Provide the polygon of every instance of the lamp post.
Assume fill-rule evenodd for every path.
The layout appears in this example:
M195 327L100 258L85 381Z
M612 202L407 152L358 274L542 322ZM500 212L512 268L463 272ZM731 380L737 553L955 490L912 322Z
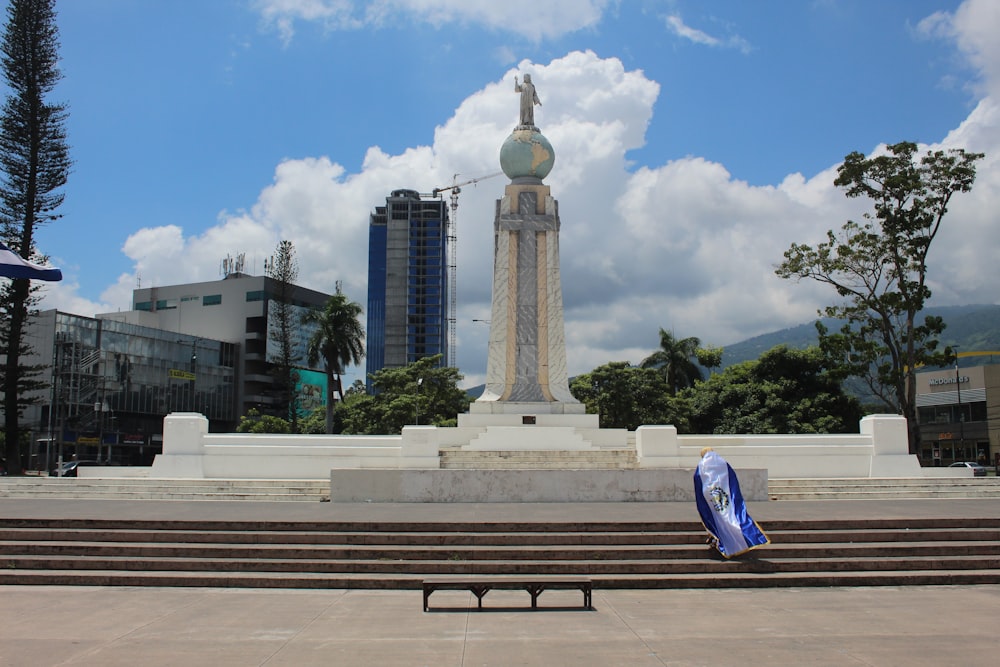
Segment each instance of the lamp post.
M960 444L963 453L962 455L965 459L964 430L964 415L962 407L961 392L961 381L959 369L959 355L957 349L958 345L952 346L955 351L955 372L957 399L959 430L960 428ZM956 455L956 460L959 458Z
M420 412L419 408L420 398L420 389L423 382L423 378L418 378L416 385L416 391L415 414L415 424L419 425Z

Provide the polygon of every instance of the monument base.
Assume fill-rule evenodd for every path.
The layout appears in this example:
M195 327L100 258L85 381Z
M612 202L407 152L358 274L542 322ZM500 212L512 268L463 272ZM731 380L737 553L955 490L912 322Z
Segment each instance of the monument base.
M624 429L600 429L598 414L585 414L583 404L556 402L522 402L478 401L471 404L469 413L458 415L458 427L475 429L480 432L461 448L465 450L574 451L627 447L628 434Z
M526 416L537 415L582 415L586 413L586 406L581 403L570 403L558 401L542 402L492 401L477 400L470 404L470 414L511 415L522 415Z
M639 470L579 469L571 470L525 469L463 470L457 469L421 470L331 470L331 502L410 502L417 503L444 502L459 503L534 502L694 502L693 469L655 470ZM766 469L738 469L741 492L748 501L764 501L768 500L768 474Z

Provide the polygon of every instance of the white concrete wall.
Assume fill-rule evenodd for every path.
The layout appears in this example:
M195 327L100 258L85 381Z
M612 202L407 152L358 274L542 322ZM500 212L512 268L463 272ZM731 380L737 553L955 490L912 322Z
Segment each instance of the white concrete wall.
M196 413L174 413L165 418L163 454L156 456L150 475L155 478L218 478L323 479L334 469L439 470L439 448L470 445L486 427L439 428L431 426L406 426L400 436L229 434L208 434L206 418ZM942 469L921 469L915 456L908 454L905 419L895 415L870 415L861 421L859 435L679 435L673 426L642 426L635 432L635 445L640 469L693 469L697 465L702 447L713 447L736 469L765 469L770 478L843 478L944 476ZM522 426L513 431L520 436L545 430L545 426ZM508 449L521 451L530 439L519 437ZM967 471L955 470L955 477Z
M636 446L640 467L696 467L703 447L712 447L735 468L767 468L770 478L924 477L916 457L908 453L906 419L897 415L870 415L860 421L860 434L803 435L679 435L674 426L643 426L636 430Z

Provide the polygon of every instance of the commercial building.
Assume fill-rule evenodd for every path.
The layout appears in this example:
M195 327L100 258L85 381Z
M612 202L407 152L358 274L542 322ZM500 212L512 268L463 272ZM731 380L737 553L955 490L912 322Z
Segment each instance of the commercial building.
M918 455L923 466L947 466L955 462L977 462L989 466L1000 466L1000 363L963 368L952 368L916 373L918 417L922 440Z
M401 367L425 357L442 353L444 364L448 361L449 288L448 241L448 214L445 202L439 198L423 198L416 190L393 190L383 206L378 206L370 216L366 359L369 389L371 374L383 368Z
M133 310L87 317L50 310L33 317L27 332L34 355L24 361L47 368L41 380L49 385L26 412L22 423L33 432L33 467L50 464L57 452L134 464L147 464L158 451L164 416L172 412L200 412L208 418L210 431L233 432L241 416L253 409L272 414L280 404L270 361L277 352L269 336L279 284L270 278L231 271L223 280L133 290ZM298 324L293 341L294 354L299 371L300 414L326 404L326 384L322 369L308 367L306 348L312 329ZM297 325L306 311L323 307L331 295L293 285L291 299Z
M278 282L266 276L255 276L242 273L242 259L223 280L162 287L141 288L133 291L133 312L101 314L100 318L115 319L194 336L234 342L239 345L240 353L236 399L239 412L243 414L253 408L267 413L278 400L273 391L275 380L271 372L271 360L277 352L269 338L274 316L274 305L279 286ZM332 295L293 285L290 297L294 312L293 318L297 325L308 310L322 308ZM306 348L312 329L298 325L293 341L293 355L298 366L308 369ZM323 368L312 369L319 373Z
M163 417L172 412L199 412L208 417L214 429L233 430L238 419L236 407L238 344L112 320L48 310L33 317L28 329L28 341L35 353L24 362L45 367L48 388L38 394L38 403L27 407L22 424L33 432L32 468L48 469L59 456L123 462L139 465L149 464L160 448Z

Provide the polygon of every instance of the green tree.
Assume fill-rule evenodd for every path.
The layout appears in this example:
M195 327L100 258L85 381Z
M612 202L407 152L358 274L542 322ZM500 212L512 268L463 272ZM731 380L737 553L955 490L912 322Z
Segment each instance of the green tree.
M350 392L338 409L338 418L342 421L344 433L363 434L399 434L404 426L416 424L443 426L454 426L458 414L468 409L468 396L457 386L463 377L454 367L439 367L443 356L439 354L425 358L401 368L383 368L372 375L372 383L376 393L372 395Z
M289 421L273 415L267 415L261 414L257 409L251 409L246 415L241 416L239 424L237 426L236 431L242 433L272 433L287 434L293 432Z
M65 197L59 190L66 182L71 164L65 133L66 105L49 103L46 99L60 79L58 34L54 0L12 0L8 6L6 27L0 47L3 75L10 92L4 103L0 128L0 234L9 247L24 258L38 260L34 237L37 228L60 217L56 212ZM26 322L36 302L29 279L10 280L0 291L0 343L6 358L1 379L4 404L6 458L13 473L22 469L23 440L19 421L25 404L23 397L38 384L38 371L24 366L20 361L29 351L24 337Z
M307 354L309 366L314 366L322 359L327 381L326 433L334 433L334 404L337 396L343 396L341 377L347 366L360 364L364 356L364 328L359 319L362 313L362 308L358 303L351 301L343 294L339 292L329 299L322 310L310 311L304 318L305 323L315 325L316 329L307 344Z
M721 349L702 349L700 340L695 337L677 339L673 333L659 328L660 348L641 362L641 368L657 368L663 373L669 393L674 396L679 390L692 386L704 378L699 364L710 368L721 366Z
M863 412L857 399L845 393L842 385L845 374L843 366L834 366L818 347L796 350L780 345L766 352L757 360L736 364L683 392L682 396L690 401L692 432L721 434L740 433L762 434L783 433L832 433L855 432Z
M287 418L292 432L299 432L299 408L296 391L298 376L296 366L299 361L293 339L297 326L293 293L298 275L298 266L292 241L283 240L278 243L274 256L265 265L265 274L275 283L274 298L269 301L269 340L275 344L276 351L271 355L272 371L275 380L279 414Z
M835 335L817 322L821 346L827 355L841 358L886 406L907 418L911 453L916 452L920 439L916 408L915 369L921 365L939 365L947 360L938 349L938 338L946 325L941 318L925 317L922 323L916 319L932 292L927 285L927 257L954 194L971 190L976 174L975 163L984 156L961 149L934 151L918 157L916 144L903 142L887 147L885 153L869 158L858 152L850 153L839 168L835 184L846 189L846 197L869 199L873 210L864 214L863 222L847 221L838 234L828 230L826 241L815 246L792 244L775 273L783 278L808 278L833 287L842 302L821 310L819 314L847 321Z
M664 374L658 369L632 366L629 362L611 362L574 378L570 386L572 394L586 406L588 413L600 415L600 427L605 428L621 428L632 430L643 424L671 424L683 429L688 424L686 401L671 394Z

